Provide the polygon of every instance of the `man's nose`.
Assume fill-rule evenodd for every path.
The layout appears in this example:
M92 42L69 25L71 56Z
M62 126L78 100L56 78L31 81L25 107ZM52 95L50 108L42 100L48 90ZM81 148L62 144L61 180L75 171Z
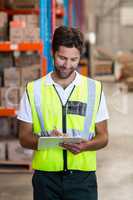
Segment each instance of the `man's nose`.
M71 61L69 60L65 60L64 65L67 69L68 68L71 66Z

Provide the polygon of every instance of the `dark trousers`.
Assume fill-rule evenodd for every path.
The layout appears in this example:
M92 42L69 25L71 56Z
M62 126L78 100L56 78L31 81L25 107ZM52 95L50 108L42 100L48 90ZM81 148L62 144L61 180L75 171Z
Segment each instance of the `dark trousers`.
M59 172L49 172L35 171L32 179L34 200L97 200L97 184L95 172L85 172L77 171Z

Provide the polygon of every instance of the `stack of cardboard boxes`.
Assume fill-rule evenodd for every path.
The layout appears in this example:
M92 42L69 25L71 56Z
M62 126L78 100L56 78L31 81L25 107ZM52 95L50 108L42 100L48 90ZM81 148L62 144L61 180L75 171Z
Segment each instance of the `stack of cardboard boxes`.
M28 163L30 164L31 163L32 155L33 151L32 150L28 150L22 147L19 142L18 140L2 140L4 141L0 141L0 162L7 161L9 161L13 163L20 163L18 162Z
M2 160L6 160L6 145L5 141L1 141L0 144L0 162Z
M4 85L3 84L3 71L5 67L7 68L14 65L13 64L12 54L8 52L9 53L6 53L0 52L0 86Z
M113 71L112 61L108 61L104 60L106 61L102 60L104 61L96 61L95 64L95 75L102 75L100 76L105 75L110 75L114 72Z
M23 67L19 67L21 68L15 67L5 68L4 71L4 87L1 87L0 90L0 106L3 107L8 107L18 109L19 104L22 94L27 83L40 77L40 65L31 65L33 66Z
M6 0L5 4L3 5L7 8L14 9L14 10L17 9L35 9L39 7L39 1L37 0Z
M124 82L127 87L129 91L133 91L133 53L129 52L121 52L116 55L116 60L118 64L119 62L119 79L117 80Z
M133 62L129 63L128 63L123 66L122 71L122 78L125 83L127 86L129 91L133 91Z
M100 76L105 75L109 75L113 74L113 57L111 53L106 51L105 49L97 48L96 50L95 48L94 56L93 60L94 59L95 74L96 76L98 75Z
M40 55L36 52L30 53L32 52L0 52L0 107L7 108L13 108L18 109L19 105L20 99L24 91L27 82L34 80L40 77L41 70L40 63ZM14 15L8 18L8 14L5 12L0 12L0 41L9 41L13 44L28 42L39 42L40 40L39 18L36 14L18 15ZM0 117L0 128L1 126L0 133L0 161L6 160L15 162L22 161L30 161L32 156L32 152L28 151L21 147L17 139L18 135L18 126L16 117ZM29 10L38 8L39 0L22 0L24 1L16 0L11 0L3 1L5 0L0 0L0 8L15 10L22 9L29 9ZM12 19L12 21L8 20Z
M0 12L0 41L4 41L8 40L7 27L8 29L8 17L7 13L3 12Z
M18 132L17 119L13 117L14 118L9 117L11 118L5 117L1 117L0 120L0 128L1 126L0 133L0 164L4 161L11 161L15 163L19 162L19 161L23 162L24 161L30 162L32 157L32 151L30 151L22 147L19 142L17 138L18 136Z
M8 150L9 152L8 146L8 142L10 142L10 140L15 140L13 139L17 136L18 132L18 129L17 122L16 118L1 117L0 120L0 128L1 126L0 131L0 162L1 160L3 161L8 159Z
M25 161L30 162L32 157L32 150L28 150L22 147L19 142L18 140L11 140L13 141L8 141L7 144L7 150L8 160L11 161L18 161L16 162L21 161Z
M39 20L38 16L33 14L31 14L26 15L14 15L13 17L13 21L10 22L10 40L11 42L17 44L15 43L26 42L39 42L40 40L40 35Z

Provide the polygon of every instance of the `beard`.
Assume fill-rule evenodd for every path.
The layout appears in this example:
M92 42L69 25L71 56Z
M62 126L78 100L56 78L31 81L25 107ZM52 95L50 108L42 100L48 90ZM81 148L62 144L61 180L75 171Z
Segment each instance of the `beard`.
M73 74L74 73L76 69L72 68L68 70L66 70L63 66L59 66L59 70L55 65L55 71L59 78L64 79L66 79L70 77L72 73Z

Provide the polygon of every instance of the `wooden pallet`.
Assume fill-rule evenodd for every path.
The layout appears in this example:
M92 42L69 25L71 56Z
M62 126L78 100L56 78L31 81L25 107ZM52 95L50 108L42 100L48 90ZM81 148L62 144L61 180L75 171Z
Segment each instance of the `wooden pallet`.
M102 76L98 75L100 76L96 75L98 76L94 76L94 79L105 82L115 82L115 76L113 75L100 75Z
M0 161L0 173L32 173L31 163L23 161Z

